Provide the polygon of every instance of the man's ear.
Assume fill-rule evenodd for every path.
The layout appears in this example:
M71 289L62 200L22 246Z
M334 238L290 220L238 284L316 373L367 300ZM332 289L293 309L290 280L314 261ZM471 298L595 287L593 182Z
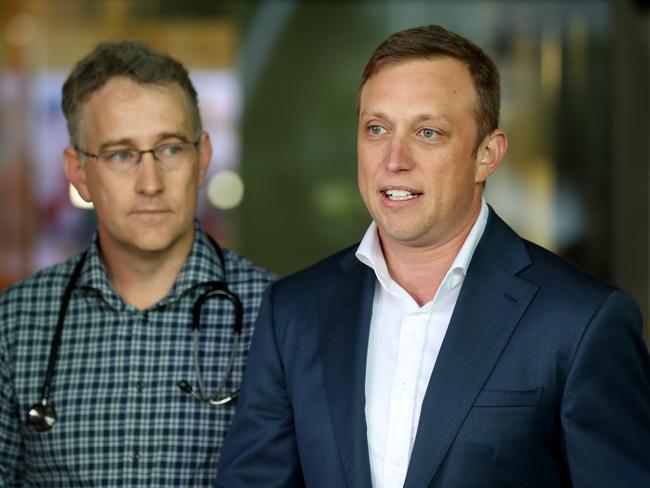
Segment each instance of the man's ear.
M211 162L212 156L212 146L210 138L208 132L203 132L200 137L199 152L199 185L203 184L203 180L206 173Z
M508 144L507 138L505 132L500 129L496 129L486 136L477 149L476 162L475 183L484 183L490 175L496 171L504 157L507 150Z
M73 147L68 147L64 150L63 157L63 162L65 174L70 182L75 188L81 197L87 202L93 202L86 181L86 168L81 163L78 152Z

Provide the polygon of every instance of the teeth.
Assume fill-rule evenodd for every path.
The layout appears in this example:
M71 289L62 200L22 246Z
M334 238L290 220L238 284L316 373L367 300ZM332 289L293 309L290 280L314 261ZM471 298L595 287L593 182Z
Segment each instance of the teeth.
M385 193L389 199L393 201L402 200L407 200L416 197L416 195L410 192L405 190L400 190L395 189L391 190L386 190Z

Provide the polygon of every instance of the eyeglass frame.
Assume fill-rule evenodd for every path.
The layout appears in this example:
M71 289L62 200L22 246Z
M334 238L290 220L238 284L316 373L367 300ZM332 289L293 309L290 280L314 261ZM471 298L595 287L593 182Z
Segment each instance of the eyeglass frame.
M186 141L171 143L162 143L149 149L143 150L137 149L137 148L109 150L102 151L98 154L96 154L86 151L75 145L74 148L78 153L86 157L92 157L99 161L103 161L108 167L112 169L108 162L107 163L105 158L102 158L102 153L126 151L129 152L138 152L138 157L128 171L123 173L115 171L120 174L130 174L140 163L144 154L149 153L150 152L155 162L160 162L161 160L156 154L157 151L167 146L190 145L197 149L201 141L201 137L203 133L199 134L194 142Z

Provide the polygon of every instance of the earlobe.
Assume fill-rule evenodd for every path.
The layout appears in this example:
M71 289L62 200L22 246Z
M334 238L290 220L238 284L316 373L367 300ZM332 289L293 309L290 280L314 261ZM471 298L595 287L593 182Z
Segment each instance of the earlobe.
M63 159L64 171L69 181L75 188L81 197L87 202L92 202L92 200L86 180L86 170L82 165L77 152L74 148L68 147L64 150Z
M199 148L199 184L203 184L203 179L209 167L212 157L212 146L210 138L208 132L203 132L201 136Z
M505 132L500 129L496 129L485 138L479 147L477 156L476 183L480 183L485 182L490 175L495 172L503 159L507 150L508 144L507 138Z

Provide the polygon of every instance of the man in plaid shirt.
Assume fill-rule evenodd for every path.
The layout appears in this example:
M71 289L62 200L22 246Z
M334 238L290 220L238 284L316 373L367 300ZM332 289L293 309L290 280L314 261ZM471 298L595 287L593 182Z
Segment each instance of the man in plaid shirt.
M262 292L273 276L232 252L219 250L195 220L198 191L211 159L211 142L201 125L196 92L182 64L137 42L103 43L77 64L63 86L63 105L72 144L64 151L64 168L69 179L86 201L93 202L99 227L92 245L83 253L14 285L0 296L0 486L201 486L215 481L219 449L234 412L236 396ZM193 313L200 296L223 283L242 302L242 331L235 340L236 299L210 295L193 321ZM58 347L54 338L59 322L62 326ZM45 376L51 362L54 370L48 382Z

